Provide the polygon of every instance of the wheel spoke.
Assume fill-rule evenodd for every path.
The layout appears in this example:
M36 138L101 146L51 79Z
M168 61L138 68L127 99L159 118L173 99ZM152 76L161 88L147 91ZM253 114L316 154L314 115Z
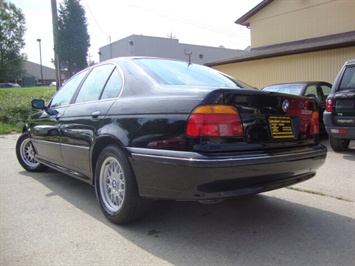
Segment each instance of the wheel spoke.
M34 156L35 152L33 148L32 144L29 139L25 139L21 145L21 149L20 151L21 157L24 163L28 165L30 167L35 167L39 165L40 164L36 161Z
M108 157L104 162L101 170L100 177L101 186L100 186L103 202L107 208L111 211L116 212L120 209L124 201L125 191L125 184L124 186L125 179L122 167L117 159L113 157Z

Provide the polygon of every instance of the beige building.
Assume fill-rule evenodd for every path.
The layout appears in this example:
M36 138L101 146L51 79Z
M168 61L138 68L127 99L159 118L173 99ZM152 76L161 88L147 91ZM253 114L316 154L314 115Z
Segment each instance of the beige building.
M251 34L251 49L249 53L209 63L207 65L240 79L253 86L260 88L270 84L295 81L319 80L333 83L338 71L345 61L355 58L355 0L265 0L238 19L236 23L250 28Z

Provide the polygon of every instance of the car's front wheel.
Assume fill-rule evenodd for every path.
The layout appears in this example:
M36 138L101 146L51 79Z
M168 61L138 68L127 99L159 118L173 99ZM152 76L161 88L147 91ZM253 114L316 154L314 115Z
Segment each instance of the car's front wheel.
M42 172L48 169L49 168L44 165L43 165L35 160L35 150L31 141L28 132L24 132L18 139L16 145L16 152L17 158L22 167L26 170L32 172Z
M350 143L350 140L346 139L335 138L330 136L329 138L331 147L335 151L343 151L347 150Z
M151 201L144 199L139 196L135 176L128 159L121 149L113 145L111 145L102 150L97 162L95 172L95 184L96 194L102 211L107 218L112 222L116 224L124 224L135 220L141 217L146 211Z

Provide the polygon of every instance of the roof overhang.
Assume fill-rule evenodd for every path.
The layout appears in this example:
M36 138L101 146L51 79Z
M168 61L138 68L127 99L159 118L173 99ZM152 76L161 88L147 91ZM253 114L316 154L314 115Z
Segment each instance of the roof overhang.
M243 26L250 27L250 23L246 21L250 20L248 19L250 18L261 10L265 7L272 2L274 1L272 0L264 0L261 2L256 6L241 17L235 21L235 23Z
M235 57L217 61L212 62L205 64L208 66L214 66L233 63L255 60L263 59L281 56L312 52L326 50L355 46L355 31L348 32L309 39L292 42L261 47L256 48L252 48L250 52Z

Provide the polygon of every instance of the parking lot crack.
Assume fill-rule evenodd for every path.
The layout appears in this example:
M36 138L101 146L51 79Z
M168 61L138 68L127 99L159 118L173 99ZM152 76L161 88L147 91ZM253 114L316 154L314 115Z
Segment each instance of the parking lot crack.
M287 187L287 189L293 190L295 191L302 192L310 194L318 195L321 196L334 198L338 200L349 202L353 202L352 200L344 198L345 197L329 195L321 192L310 190L304 189L293 187Z

